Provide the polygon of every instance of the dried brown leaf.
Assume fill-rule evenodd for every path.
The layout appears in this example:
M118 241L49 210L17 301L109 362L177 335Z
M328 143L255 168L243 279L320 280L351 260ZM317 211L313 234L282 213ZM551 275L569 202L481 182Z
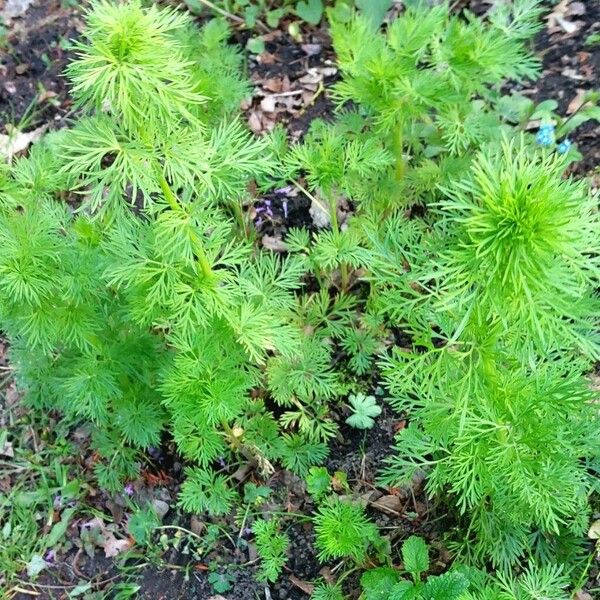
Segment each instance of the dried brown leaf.
M262 243L263 247L269 250L277 252L283 252L287 251L287 246L280 237L273 237L268 235L264 235L262 239Z
M300 579L293 575L290 575L289 578L290 582L301 590L305 593L310 596L314 592L315 586L311 583Z
M44 125L30 132L21 132L15 128L12 128L7 135L0 134L0 156L9 161L17 154L27 149L30 145L41 137L48 128L48 125Z

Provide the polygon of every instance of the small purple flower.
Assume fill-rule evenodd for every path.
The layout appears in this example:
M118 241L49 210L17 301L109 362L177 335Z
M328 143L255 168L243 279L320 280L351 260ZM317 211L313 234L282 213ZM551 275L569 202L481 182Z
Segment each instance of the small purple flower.
M251 528L246 527L246 528L243 529L242 534L245 536L249 536L253 533Z
M560 154L566 154L569 150L572 145L572 143L570 139L566 138L557 146L557 152Z
M541 126L538 131L536 137L536 141L539 145L543 147L547 147L552 146L555 142L555 129L554 125L547 124Z
M274 193L279 194L288 194L294 189L290 186L286 186L286 187L276 189L274 192Z
M54 562L56 558L56 554L55 550L52 549L48 551L45 556L44 559L46 562L50 563Z
M62 497L59 495L58 495L54 497L53 502L53 507L55 510L59 510L62 508L63 500L62 502Z
M130 497L134 494L134 488L132 483L127 483L129 484L126 484L123 490L126 495Z
M225 462L224 457L220 456L217 460L219 465L223 468L225 468L227 465L226 460Z

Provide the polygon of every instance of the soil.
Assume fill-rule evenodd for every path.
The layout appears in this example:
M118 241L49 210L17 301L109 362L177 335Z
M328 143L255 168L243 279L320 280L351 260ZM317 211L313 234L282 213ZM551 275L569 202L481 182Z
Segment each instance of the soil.
M14 19L8 28L7 48L0 47L0 131L8 124L25 125L27 130L35 129L39 125L61 120L71 110L71 102L68 96L67 83L63 73L70 57L68 41L77 37L83 26L78 9L65 7L66 3L59 0L39 0L31 5L23 17Z
M65 78L61 75L71 56L65 41L77 36L82 27L79 10L57 0L37 0L22 18L15 19L8 32L8 50L2 53L0 65L0 133L9 124L25 123L28 130L49 122L58 128L72 109ZM248 71L256 90L253 99L244 107L251 126L257 133L271 130L276 123L282 123L294 139L303 135L314 118L331 118L334 106L326 90L338 77L330 41L326 29L306 28L301 41L291 38L285 24L266 36L266 53L248 59ZM376 477L390 451L395 433L406 424L386 407L375 429L361 432L342 423L340 437L332 444L327 466L330 472L343 471L354 494L358 495L369 505L368 512L379 525L393 531L392 544L416 531L435 542L445 515L429 504L419 480L410 489L386 490L377 486ZM585 2L585 13L572 17L579 25L574 33L544 29L536 38L536 47L542 57L544 74L534 87L515 86L535 99L557 98L562 115L580 91L594 89L600 76L600 44L590 48L583 44L589 35L600 30L600 2ZM268 586L256 582L253 549L247 543L235 551L224 544L208 557L219 562L221 572L228 563L232 589L223 593L223 597L238 600L272 599L307 600L306 583L328 574L333 565L323 568L317 561L311 524L294 522L287 530L291 543L286 571L280 582ZM188 557L171 550L162 558L174 566L166 569L149 564L138 570L139 597L148 600L207 600L215 596L204 563L187 570ZM36 589L40 600L66 598L66 592L82 579L107 583L120 578L113 559L106 559L99 549L93 559L72 549L58 564L38 577ZM247 209L262 238L281 238L290 227L312 228L309 200L296 190L288 188L267 194ZM166 471L172 478L136 492L141 495L161 495L172 508L176 504L181 466L167 439L147 470L153 476ZM275 490L276 502L298 511L313 508L300 480L289 473L280 471L267 483ZM585 158L577 165L577 173L588 174L600 165L600 123L585 124L572 134ZM180 516L174 508L167 515L167 523L192 529L189 517ZM109 514L116 509L102 493L87 500ZM486 2L462 2L480 14L490 7ZM245 46L250 33L237 31L234 40ZM440 568L446 563L441 549L437 563ZM263 101L274 94L275 106ZM18 593L17 600L28 600L31 596ZM227 523L235 531L232 517Z

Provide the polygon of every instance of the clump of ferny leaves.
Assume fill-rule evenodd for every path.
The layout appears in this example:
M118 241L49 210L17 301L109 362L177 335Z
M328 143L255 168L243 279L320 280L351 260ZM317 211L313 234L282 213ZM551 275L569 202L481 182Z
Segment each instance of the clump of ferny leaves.
M240 233L239 220L249 180L271 175L273 159L269 140L252 137L233 112L248 89L241 74L241 56L225 43L229 31L221 21L212 21L198 31L183 13L131 1L126 3L94 2L86 15L87 25L67 73L80 116L72 128L49 136L1 174L0 254L2 327L10 336L13 360L29 402L36 407L60 409L68 418L90 420L100 459L95 467L101 484L109 490L119 489L121 479L135 477L139 450L159 445L164 430L170 431L182 455L191 462L181 500L184 508L221 514L236 497L225 475L212 472L214 461L238 452L268 472L276 460L304 470L327 453L320 437L307 428L279 435L279 424L265 406L261 395L250 394L264 382L261 367L268 359L295 362L307 352L296 317L298 305L294 294L306 269L302 257L284 258L256 251ZM308 382L300 400L293 398L299 411L316 394ZM64 198L77 202L76 210Z
M186 510L226 516L240 500L227 461L237 455L267 475L276 463L309 481L309 491L319 500L330 491L329 473L310 468L323 463L340 426L331 404L346 396L353 410L346 423L361 429L376 428L381 407L362 389L377 360L394 409L409 419L380 478L385 485L408 484L419 470L427 474L427 492L447 497L466 533L454 547L467 561L501 567L497 597L519 597L521 589L563 590L565 578L552 562L572 559L573 543L585 532L593 472L598 466L596 397L583 375L598 357L599 219L585 184L564 176L573 152L539 143L525 130L537 107L499 91L505 79L535 78L539 66L526 47L538 27L540 3L535 0L498 3L485 20L453 12L447 3L407 10L380 32L361 15L331 25L342 77L334 89L340 111L333 123L315 122L300 144L252 137L235 113L249 86L241 75L241 56L226 44L228 26L214 20L199 30L177 10L99 0L87 11L87 26L68 72L79 117L70 129L46 136L27 156L0 170L0 311L21 387L37 409L59 409L69 420L93 423L99 482L111 491L136 474L141 450L157 446L168 431L187 463L179 503ZM289 184L310 198L319 231L293 229L285 236L286 254L272 254L253 245L244 211L253 179L261 186ZM322 560L343 559L360 566L379 559L385 542L361 506L345 498L321 504L314 519L317 551ZM275 580L286 562L287 537L276 520L254 522L264 581ZM315 589L315 597L343 598L341 581ZM429 584L463 590L465 583L455 575ZM507 570L526 557L531 566L516 579Z
M516 95L504 96L497 89L505 79L535 78L539 65L525 45L539 26L540 2L523 0L492 9L486 21L452 12L447 4L408 10L380 33L358 15L346 23L331 24L342 77L334 89L341 109L350 101L353 107L332 124L318 124L287 158L289 176L300 177L316 203L329 213L333 229L316 233L312 244L292 233L290 248L304 252L321 278L338 269L334 283L345 293L359 277L370 284L366 321L390 328L402 342L380 363L396 409L411 418L410 426L400 432L398 450L381 476L385 484L409 483L416 471L427 471L429 493L446 493L455 502L469 532L459 549L468 559L508 568L531 551L541 561L560 557L566 540L581 538L587 522L587 497L593 485L589 467L597 462L598 421L593 408L594 395L582 375L598 355L596 327L598 316L598 217L585 183L563 178L571 157L553 149L540 148L533 135L522 133L537 109ZM352 201L355 210L342 229L335 221L342 203Z
M467 176L444 189L445 199L439 203L435 233L419 257L410 246L383 244L392 253L399 252L411 266L385 295L395 306L384 309L412 340L413 348L396 348L381 365L395 408L412 416L411 425L399 433L397 455L390 459L381 479L387 483L409 482L417 470L427 472L429 493L448 493L468 526L469 533L458 549L475 562L491 559L497 567L507 568L530 553L543 560L561 555L566 539L580 540L587 529L588 497L594 486L591 470L597 465L599 425L595 403L597 396L583 376L598 356L598 337L594 329L599 307L595 291L600 281L598 247L600 220L584 184L562 177L567 163L560 155L546 155L527 146L520 140L481 152Z

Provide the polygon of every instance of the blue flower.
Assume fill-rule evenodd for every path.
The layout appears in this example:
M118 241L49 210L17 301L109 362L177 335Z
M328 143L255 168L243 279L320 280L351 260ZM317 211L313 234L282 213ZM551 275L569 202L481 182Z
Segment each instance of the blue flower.
M569 150L572 144L571 140L567 138L565 138L558 146L556 151L560 154L566 154Z
M542 125L539 129L536 138L536 142L543 147L547 147L552 146L555 142L555 137L554 135L555 129L553 125Z

